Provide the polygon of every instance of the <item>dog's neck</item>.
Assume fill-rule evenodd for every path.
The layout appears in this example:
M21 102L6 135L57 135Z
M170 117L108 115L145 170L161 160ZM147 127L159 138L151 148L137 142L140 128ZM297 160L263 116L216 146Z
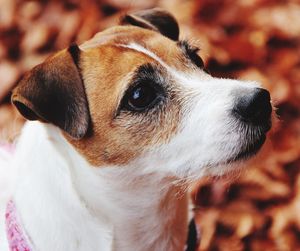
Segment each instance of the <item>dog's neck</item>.
M21 169L14 198L18 210L25 228L37 250L144 250L162 250L183 251L187 232L187 195L179 195L179 188L173 185L170 177L163 177L158 173L142 173L140 169L134 166L126 167L106 167L96 168L89 166L85 160L69 145L56 128L35 122L27 125L20 139L15 165Z

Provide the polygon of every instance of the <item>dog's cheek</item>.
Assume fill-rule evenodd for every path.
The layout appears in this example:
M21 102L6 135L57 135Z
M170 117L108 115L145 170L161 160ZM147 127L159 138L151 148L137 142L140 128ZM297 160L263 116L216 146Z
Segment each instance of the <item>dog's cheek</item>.
M175 102L158 112L149 113L144 115L133 115L129 113L124 113L110 123L105 124L103 121L100 127L100 121L97 126L90 137L85 138L79 141L68 139L71 144L81 153L90 164L97 167L113 165L118 166L126 165L146 152L157 148L158 146L166 144L173 139L177 133L181 116L179 105Z

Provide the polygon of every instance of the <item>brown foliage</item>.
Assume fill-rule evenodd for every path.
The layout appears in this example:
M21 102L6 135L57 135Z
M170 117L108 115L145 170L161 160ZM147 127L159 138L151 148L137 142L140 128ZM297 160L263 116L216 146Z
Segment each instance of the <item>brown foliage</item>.
M230 77L260 81L267 88L271 91L273 102L278 110L279 122L270 136L270 142L255 164L249 164L246 171L233 181L228 179L205 179L200 182L194 192L196 219L202 235L200 250L237 251L241 250L270 251L293 251L300 250L300 189L300 43L300 3L296 0L285 1L279 0L203 0L188 1L170 0L131 1L127 0L81 1L30 1L0 0L0 103L0 139L6 138L13 139L21 127L22 121L8 103L9 99L9 91L26 71L43 60L52 52L65 47L73 41L80 43L89 38L96 32L114 24L122 12L138 8L147 8L158 6L168 9L177 17L181 25L181 37L196 39L202 49L200 53L204 60L209 71L215 76Z

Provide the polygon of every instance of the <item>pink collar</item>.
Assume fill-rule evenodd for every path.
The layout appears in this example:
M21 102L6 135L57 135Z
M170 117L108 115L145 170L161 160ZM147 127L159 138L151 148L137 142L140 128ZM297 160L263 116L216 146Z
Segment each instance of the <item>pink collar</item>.
M12 144L0 142L0 149L1 149L10 154L13 154L15 150L15 146Z
M14 203L11 199L7 204L5 217L6 221L6 227L7 237L9 245L10 251L33 251L32 246L30 243L29 238L25 232L22 228L20 219L17 213L17 211Z
M10 251L31 251L33 250L28 237L24 231L23 231L21 222L16 209L14 202L11 200L7 203L6 210L5 218L6 226L7 240L8 240ZM14 145L10 144L2 143L0 141L0 149L5 151L10 154L14 153L15 149Z

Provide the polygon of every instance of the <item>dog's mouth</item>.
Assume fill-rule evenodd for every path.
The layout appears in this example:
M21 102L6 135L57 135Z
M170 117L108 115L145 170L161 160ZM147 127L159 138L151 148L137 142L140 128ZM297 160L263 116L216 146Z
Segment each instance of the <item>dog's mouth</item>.
M260 138L253 142L247 144L245 148L233 157L232 158L227 161L229 162L234 162L239 161L246 160L256 155L263 145L266 139L266 135L264 133Z
M264 144L266 140L266 134L271 128L271 122L269 122L262 127L259 127L256 129L259 133L258 132L254 140L249 134L252 134L250 133L246 134L245 138L249 137L253 139L250 141L246 141L240 152L239 152L234 156L227 160L227 163L230 163L238 161L243 161L248 159L252 157L257 154Z

